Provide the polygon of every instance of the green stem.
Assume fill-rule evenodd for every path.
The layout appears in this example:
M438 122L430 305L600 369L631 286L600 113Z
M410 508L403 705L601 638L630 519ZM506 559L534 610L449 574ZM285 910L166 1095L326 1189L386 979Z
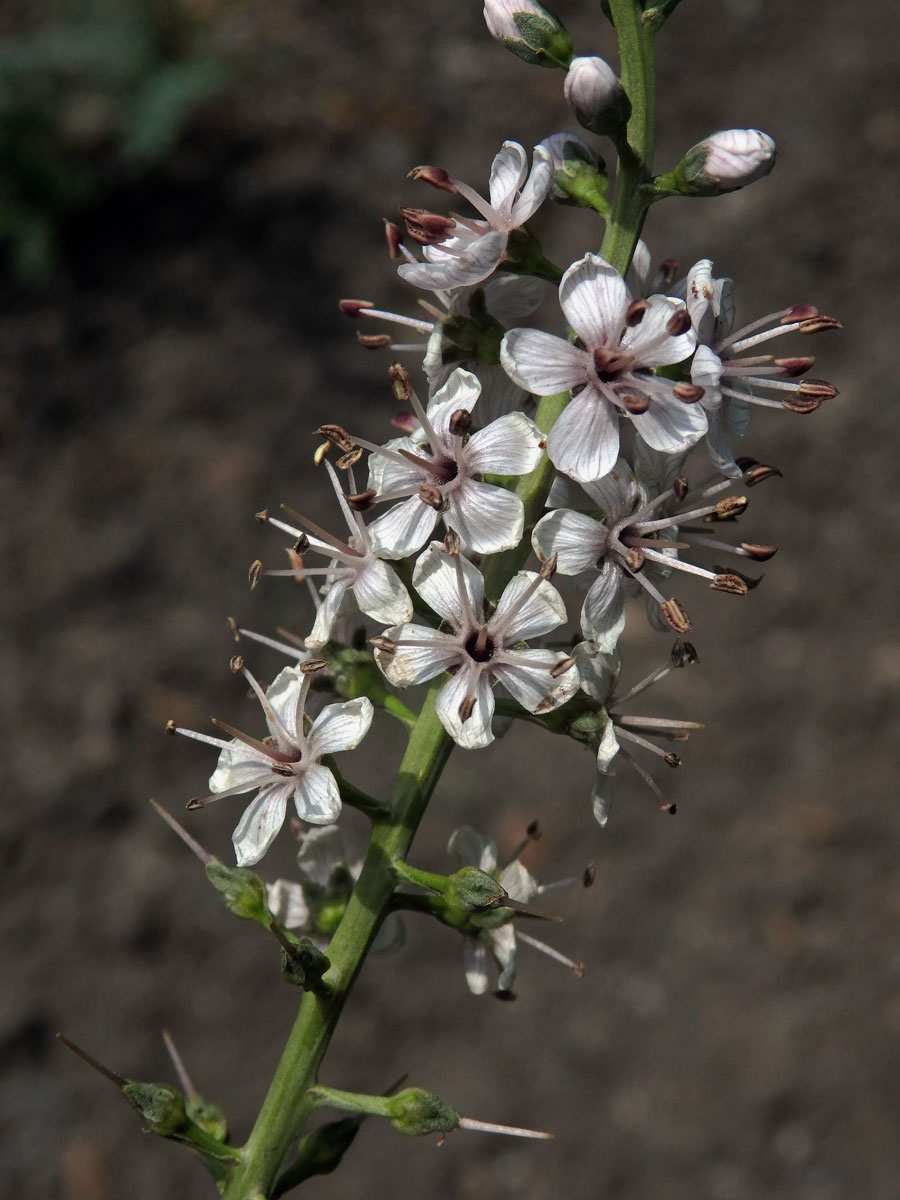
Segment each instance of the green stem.
M307 1093L316 1080L319 1067L344 1004L381 921L388 911L395 884L394 862L405 857L453 744L437 718L433 702L440 680L431 687L409 741L390 797L395 820L374 827L369 850L358 882L339 927L327 951L332 966L323 979L331 988L326 995L306 993L255 1125L243 1151L243 1161L230 1178L223 1194L225 1200L252 1200L270 1195L284 1160L314 1105Z

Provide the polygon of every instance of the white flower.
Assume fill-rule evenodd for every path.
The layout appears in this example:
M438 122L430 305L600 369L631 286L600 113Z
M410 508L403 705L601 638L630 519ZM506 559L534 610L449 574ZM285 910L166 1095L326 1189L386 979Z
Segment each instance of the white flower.
M426 626L408 625L388 629L383 637L375 640L377 662L390 682L399 688L421 683L449 670L453 674L436 695L436 711L446 730L464 748L481 748L494 740L491 724L494 709L493 682L500 682L523 707L532 713L550 711L567 701L577 690L577 672L565 654L543 649L518 648L518 642L548 633L566 621L565 603L545 577L530 571L520 571L506 587L492 616L486 618L483 575L471 562L434 541L416 562L412 584L424 600L453 631L449 633Z
M261 860L284 822L288 799L293 798L298 817L309 824L322 825L333 823L341 811L340 790L331 771L320 764L321 756L357 747L371 725L374 707L366 697L324 707L306 733L304 709L312 672L319 664L283 669L265 693L240 660L234 664L246 677L262 706L270 737L264 742L216 721L233 739L228 741L169 725L170 730L220 748L218 766L209 781L210 796L190 801L189 808L196 808L229 796L258 790L235 829L233 839L238 865L247 867Z
M612 779L615 774L614 764L619 756L630 764L655 795L662 811L675 814L676 805L666 800L654 779L631 755L628 746L637 746L660 758L671 768L678 768L682 762L678 755L655 744L649 737L680 743L687 741L692 733L705 727L700 723L661 717L648 717L618 713L618 708L667 676L673 670L698 661L692 644L678 640L674 645L670 662L656 669L627 692L615 694L620 665L618 656L605 654L592 642L580 643L574 650L584 691L604 706L608 717L598 742L595 780L592 795L594 816L602 827L608 822L612 798Z
M411 175L429 179L441 178L439 186L464 196L484 219L471 219L454 215L455 229L448 239L424 247L425 263L404 263L397 270L405 281L427 290L440 291L478 283L493 273L505 255L509 234L527 222L545 200L552 182L553 169L549 154L539 146L535 148L533 165L529 174L526 152L520 144L507 140L493 160L490 181L490 201L486 200L468 185L432 168L418 168Z
M304 831L297 857L299 881L282 879L267 885L268 903L273 914L285 927L310 936L323 950L340 920L362 868L362 861L348 863L339 828L332 824ZM385 918L376 935L371 948L373 953L383 955L399 948L405 939L405 927L397 914L391 913Z
M795 332L807 335L841 327L835 319L823 315L811 305L801 304L770 314L732 333L735 315L732 280L713 276L712 261L704 258L692 266L686 281L686 303L699 344L691 366L691 380L705 391L700 401L708 415L707 445L712 462L724 474L735 478L742 473L728 444L728 436L741 437L750 425L751 405L788 410L805 414L814 411L823 401L838 395L837 389L825 381L800 378L815 364L813 356L776 358L770 354L743 354L783 334ZM775 395L759 395L760 389Z
M659 295L633 302L623 279L603 258L590 253L567 269L559 288L561 308L578 339L574 343L539 330L515 329L506 334L501 347L501 362L516 384L542 397L573 390L573 398L556 421L547 439L548 454L557 468L581 482L599 479L614 467L619 451L618 413L624 410L631 418L638 432L651 447L669 453L685 450L704 435L707 417L697 402L698 388L653 375L650 368L678 363L690 355L696 343L683 302Z
M376 556L371 535L360 514L350 508L331 463L326 459L325 464L349 530L349 539L343 542L300 514L295 514L299 522L316 536L309 537L305 532L271 516L265 511L259 518L298 539L293 551L301 559L296 567L263 571L267 575L309 579L315 576L324 576L314 628L304 641L308 649L320 649L329 639L337 615L348 589L352 592L361 611L379 622L402 622L411 618L413 609L407 590L393 568ZM302 557L311 550L326 555L332 560L327 567L307 568L302 563Z
M579 976L583 975L583 964L575 962L538 940L515 929L511 917L502 924L481 929L465 937L464 958L466 981L470 991L476 995L485 995L490 985L487 964L487 952L491 953L499 969L497 992L502 998L511 998L516 969L516 946L517 938L570 968ZM589 867L579 879L568 879L540 885L520 861L520 855L535 835L532 830L502 870L498 869L498 850L496 841L469 825L456 829L449 839L448 851L456 857L462 866L474 866L495 878L511 900L525 904L549 889L577 882L588 887L593 880L593 869Z
M530 418L519 412L507 414L469 436L470 413L480 395L480 384L473 374L457 369L434 396L425 412L410 388L407 394L422 427L413 437L396 439L381 447L359 438L358 444L370 450L370 489L375 489L374 503L403 500L368 526L375 552L383 558L400 559L416 551L429 538L440 516L468 548L480 553L492 553L513 547L521 540L524 521L523 502L514 492L476 479L485 472L514 475L528 473L536 467L544 452L544 437Z
M531 543L541 559L556 555L557 570L562 574L592 579L581 610L581 631L605 654L613 653L625 623L625 605L629 584L638 583L647 593L651 618L658 627L688 633L692 627L682 606L674 599L665 599L652 577L655 568L657 580L677 570L707 579L712 590L745 595L749 586L741 576L702 567L679 557L679 552L698 545L762 562L773 556L777 547L745 543L735 547L687 523L705 520L734 520L748 505L743 496L714 501L715 494L731 487L731 480L719 481L699 490L696 503L667 512L673 500L688 495L686 480L679 479L675 486L650 499L625 461L620 458L612 472L598 481L577 486L565 480L555 483L547 502L553 510L536 523ZM599 517L579 510L591 508Z

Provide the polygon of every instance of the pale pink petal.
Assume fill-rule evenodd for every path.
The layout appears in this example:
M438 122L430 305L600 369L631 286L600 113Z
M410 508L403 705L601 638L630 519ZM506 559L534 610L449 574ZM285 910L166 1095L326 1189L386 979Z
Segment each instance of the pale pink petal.
M365 696L345 702L328 705L323 709L314 722L307 738L308 753L312 759L317 760L323 755L355 748L366 734L371 724L374 710L371 701Z
M309 919L310 913L300 884L279 878L275 883L266 885L268 906L272 914L280 924L289 929L297 929L303 927Z
M620 458L610 472L597 481L585 481L582 485L584 491L596 507L604 516L608 524L614 524L622 517L633 512L638 503L641 494L633 472L627 462Z
M675 337L667 331L666 324L679 312L685 310L682 303L669 297L654 295L647 299L643 319L635 326L627 328L621 339L621 346L635 356L641 367L665 366L684 361L694 352L697 340L692 328Z
M545 201L553 182L554 169L551 156L544 147L538 146L534 148L532 169L520 194L513 204L509 219L511 228L516 228L525 224Z
M345 862L345 851L338 825L328 825L305 831L297 856L298 874L303 882L323 888L327 885L336 866Z
M654 449L669 454L686 450L696 443L706 432L708 423L706 414L700 403L685 403L676 399L659 399L654 394L647 412L632 417L636 430L647 444Z
M466 937L464 945L464 958L466 982L471 993L475 995L482 995L486 993L489 987L489 979L487 969L487 953L484 945L477 937Z
M352 582L352 578L348 576L337 580L328 588L318 607L314 624L310 633L305 640L308 649L318 649L325 645L329 640L333 626L345 595Z
M542 705L546 710L553 709L568 701L579 689L579 675L574 666L556 678L551 677L550 670L565 659L566 655L549 650L523 650L515 652L517 659L528 659L530 665L524 666L518 662L514 665L500 661L494 669L495 676L521 706L533 713Z
M519 411L499 418L474 434L464 449L466 467L474 473L484 473L518 475L532 471L543 457L545 438L534 422Z
M514 329L505 334L501 344L500 358L504 369L513 381L526 391L541 396L559 394L586 382L588 378L589 355L566 340L540 330Z
M235 830L232 838L238 866L245 867L257 863L265 854L284 822L287 798L293 788L292 782L278 782L262 789L243 814Z
M558 557L557 569L561 575L577 575L596 567L598 559L607 549L609 535L606 526L585 514L563 509L557 509L547 514L536 524L532 536L532 545L539 557L545 559L556 553Z
M600 652L610 654L614 651L625 624L625 607L626 597L623 571L616 561L610 558L604 562L599 574L586 595L581 614L581 627L585 637L595 641Z
M590 351L599 347L618 344L629 296L622 276L599 255L589 254L568 268L559 284L560 305L571 327Z
M503 925L491 930L487 934L491 943L491 950L501 970L498 981L498 991L510 991L515 980L516 952L515 930L511 921Z
M447 497L451 505L444 515L445 524L457 532L466 548L479 553L494 553L516 546L521 539L524 525L524 509L522 500L514 493L498 486L469 479Z
M446 553L441 542L433 542L417 560L413 574L413 586L429 606L455 629L460 629L466 622L466 610L460 591L458 568L453 558ZM480 571L465 557L459 557L459 563L469 606L479 621L483 612L484 597L483 578Z
M432 291L447 290L477 283L487 278L496 269L504 255L508 239L507 232L491 231L469 243L464 253L459 256L446 256L442 262L416 263L403 264L398 269L398 273L408 284Z
M618 416L615 407L591 387L587 387L568 404L554 424L548 436L547 447L550 459L559 470L581 482L596 480L612 470L617 460L619 448Z

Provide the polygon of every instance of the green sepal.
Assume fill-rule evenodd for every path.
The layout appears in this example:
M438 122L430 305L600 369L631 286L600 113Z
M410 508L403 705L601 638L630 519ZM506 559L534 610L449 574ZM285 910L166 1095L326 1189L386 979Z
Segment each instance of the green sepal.
M555 170L551 192L553 199L562 204L592 209L605 216L610 212L610 205L606 198L609 185L609 180L602 157L590 150L590 157L581 143L574 141L565 142L563 157L564 167Z
M505 257L501 260L500 269L513 274L526 275L544 279L555 284L559 283L563 274L562 270L543 256L541 240L526 227L522 226L511 231L508 236Z
M122 1094L145 1121L150 1131L158 1136L184 1145L202 1159L217 1180L224 1180L230 1169L240 1162L241 1154L238 1149L225 1145L223 1141L188 1116L188 1104L181 1093L167 1084L147 1083L128 1080L121 1087Z
M419 1136L431 1134L447 1134L458 1127L460 1119L456 1111L433 1094L423 1089L412 1087L404 1090L387 1099L387 1115L394 1128L408 1136Z
M519 12L513 14L513 21L522 39L501 39L501 44L529 65L566 69L574 55L574 49L570 35L555 14L545 8L543 14Z
M300 987L306 991L322 991L322 978L331 966L330 960L308 937L298 938L287 930L278 926L277 935L282 947L282 978L289 984Z
M186 1098L185 1105L187 1116L205 1132L218 1141L224 1143L228 1137L228 1128L227 1119L223 1110L217 1105L207 1100L199 1094L195 1094Z
M246 868L228 867L216 858L211 858L205 867L207 877L219 894L228 910L241 919L254 921L267 929L273 919L268 907L265 884L256 874Z
M272 1193L273 1197L278 1197L313 1176L331 1173L341 1163L343 1156L352 1144L360 1128L360 1118L348 1117L321 1126L303 1137L299 1144L297 1158L280 1176Z

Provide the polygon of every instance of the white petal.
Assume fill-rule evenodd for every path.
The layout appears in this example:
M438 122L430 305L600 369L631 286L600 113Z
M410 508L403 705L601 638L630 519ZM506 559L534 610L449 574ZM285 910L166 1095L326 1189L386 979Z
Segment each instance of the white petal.
M609 536L606 525L584 514L565 509L556 509L543 517L535 526L532 536L532 545L539 557L545 560L554 553L558 554L557 569L561 575L577 575L596 568L598 558L606 551Z
M614 524L623 516L632 513L638 504L640 494L635 475L626 461L620 457L611 471L600 479L595 481L587 481L582 485L585 492L604 516L608 524Z
M544 147L538 145L534 150L532 170L519 196L514 202L510 216L510 223L513 228L524 225L545 201L553 181L554 168L551 157Z
M302 882L323 888L327 885L336 867L345 862L345 851L338 825L331 824L305 831L297 856L298 872Z
M352 586L360 610L375 620L387 624L402 624L412 618L413 606L406 588L393 569L384 562L376 559L358 576Z
M621 567L610 557L605 561L601 570L586 595L581 614L581 628L586 638L596 641L601 653L610 653L614 651L625 624L625 581Z
M273 915L280 924L289 929L297 929L306 925L310 914L300 884L279 878L275 883L266 885L268 906Z
M438 615L458 630L466 624L464 602L460 595L459 573L453 558L447 554L440 542L432 542L417 560L413 573L413 585L417 592ZM477 620L482 618L484 601L484 588L482 574L467 558L460 556L459 561L466 595Z
M376 649L375 654L376 661L388 680L397 687L407 687L429 680L459 662L465 654L456 638L429 627L412 624L386 630L386 636L396 641L404 636L414 640L429 642L427 646L410 646L398 645L394 654Z
M686 450L696 443L706 432L708 423L706 414L700 403L685 403L674 398L661 400L654 394L647 412L632 417L636 430L650 447L668 454Z
M294 791L295 808L300 819L314 825L325 825L333 823L340 814L342 806L338 786L331 771L320 765L314 765L308 767L297 780Z
M249 866L258 862L265 854L284 822L287 798L293 788L292 782L280 782L264 788L244 812L233 834L233 841L238 866Z
M753 405L743 400L731 397L726 397L723 403L723 418L727 432L732 436L740 437L744 435L749 427Z
M431 534L438 519L437 511L422 501L415 495L395 506L368 526L368 531L376 557L394 560L406 557L421 547Z
M235 739L220 752L216 769L209 779L209 789L212 794L240 788L244 791L249 791L269 783L271 779L271 758Z
M507 585L500 598L495 612L488 625L488 631L492 632L502 626L502 636L505 644L542 635L556 628L567 619L566 607L561 595L552 584L545 580L541 581L529 597L519 607L521 599L538 577L536 572L520 571ZM507 625L506 616L515 609Z
M612 774L612 763L619 750L619 746L615 732L615 727L612 720L608 720L599 743L597 759L597 770L606 774Z
M298 745L303 732L302 725L303 711L297 706L303 689L303 673L293 666L282 669L266 691L266 696L286 731L295 735Z
M383 494L403 488L418 487L424 479L423 469L408 461L401 461L385 455L371 453L368 460L369 472L368 486ZM416 454L421 454L424 435L418 430L417 435L391 439L383 444L383 449L399 452L406 451Z
M476 995L482 995L488 990L489 982L486 963L487 955L485 945L476 937L466 937L464 945L464 960L466 981L470 991Z
M617 345L629 298L623 277L599 255L588 254L583 258L570 266L563 276L559 288L560 305L571 327L590 350L610 344Z
M685 333L674 336L668 333L666 325L669 320L685 307L681 302L661 295L654 295L647 299L643 318L638 325L626 329L620 344L634 355L641 366L649 367L662 366L680 362L692 354L696 345L696 335L690 327Z
M527 316L537 308L543 299L546 286L544 281L534 277L497 274L484 284L485 305L488 311L497 321L506 326Z
M464 450L465 462L468 469L475 473L484 473L518 475L530 472L537 466L543 456L545 438L534 422L519 411L500 417L473 435Z
M729 446L721 411L708 412L707 449L711 460L716 469L727 477L738 479L742 473Z
M306 645L309 649L319 649L328 642L336 619L347 590L353 581L351 577L347 576L336 581L328 588L317 609L316 618L312 629L305 639Z
M564 339L540 330L524 329L513 329L506 334L501 342L500 357L502 366L513 381L526 391L542 396L559 394L587 381L589 361L587 353Z
M547 448L550 459L559 470L581 482L597 480L615 467L619 449L618 416L614 406L589 385L568 404L554 424L547 438Z
M650 281L651 257L649 249L643 241L639 240L626 276L626 283L631 296L642 297L647 295Z
M471 411L478 400L481 392L481 383L475 375L461 368L457 368L449 376L443 385L430 400L427 411L428 418L437 433L450 444L449 423L452 414L460 409Z
M507 374L500 364L477 364L482 384L482 390L478 410L478 420L484 427L496 419L513 411L522 409L530 403L530 395L522 390Z
M516 956L516 945L515 932L512 921L486 932L491 944L491 950L501 970L498 982L498 991L511 991L515 978Z
M397 273L407 282L414 286L433 291L448 290L477 283L485 279L494 272L505 252L508 238L507 232L493 230L469 243L464 253L459 256L448 256L444 261L400 265Z
M524 508L522 500L516 494L501 487L467 478L454 492L449 494L450 508L444 515L445 524L458 533L465 547L479 553L493 553L512 548L521 541L524 525Z
M548 711L558 707L572 698L579 688L579 674L574 666L557 678L553 678L550 673L552 667L565 660L565 655L554 651L537 649L517 652L517 659L527 658L534 665L524 666L519 663L513 665L499 661L494 669L495 676L521 706L532 713L542 706Z
M454 855L462 866L475 866L488 873L492 872L497 867L497 844L495 840L469 825L464 825L453 832L448 842L448 852Z
M595 642L581 642L575 647L573 654L577 661L582 687L588 695L604 705L612 693L618 678L619 666L618 658L614 655L601 651Z
M525 181L528 171L527 154L521 145L512 141L506 141L493 159L490 178L489 193L491 206L504 216L508 216L511 212L516 195Z
M517 858L504 869L500 879L500 884L511 898L522 903L527 903L534 898L538 891L538 882Z
M469 693L472 682L473 670L464 666L438 691L435 702L436 713L449 734L461 747L472 749L485 747L495 739L490 726L494 708L494 699L487 671L480 672L474 686L475 706L469 718L463 723L460 718L459 709Z
M365 696L356 699L324 707L314 722L307 739L308 753L316 761L323 755L355 748L366 734L371 724L374 710L370 700Z

